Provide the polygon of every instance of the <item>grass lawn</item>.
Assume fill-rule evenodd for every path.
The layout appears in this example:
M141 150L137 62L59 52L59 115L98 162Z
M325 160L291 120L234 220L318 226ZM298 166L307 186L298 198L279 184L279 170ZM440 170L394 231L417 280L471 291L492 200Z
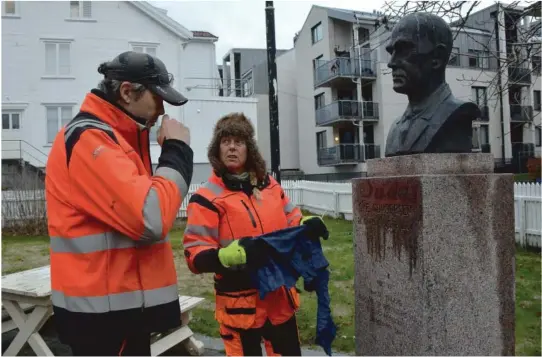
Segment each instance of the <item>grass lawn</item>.
M355 345L354 336L354 316L352 226L351 222L327 218L326 222L330 231L330 239L324 242L325 254L331 264L331 272L330 293L334 318L339 328L338 334L333 346L334 351L339 351L353 353ZM541 355L541 306L541 264L540 253L518 250L516 256L516 355ZM193 275L186 266L182 250L182 227L173 232L172 237L177 264L179 284L181 294L205 297L208 300L195 311L191 326L194 331L219 338L217 324L214 319L213 280L211 275ZM48 237L12 237L2 236L2 274L33 268L49 264ZM302 306L298 314L302 344L318 349L313 344L315 333L316 309L316 294L301 292Z

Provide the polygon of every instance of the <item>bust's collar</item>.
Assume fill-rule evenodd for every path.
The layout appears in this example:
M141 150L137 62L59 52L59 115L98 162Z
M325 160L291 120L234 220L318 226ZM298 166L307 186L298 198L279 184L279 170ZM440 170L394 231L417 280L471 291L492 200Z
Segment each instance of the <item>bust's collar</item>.
M405 113L404 119L413 116L420 117L425 119L429 119L429 116L424 116L424 114L428 113L435 110L441 103L441 102L451 94L451 91L448 84L444 82L431 94L421 102L414 105L409 104Z

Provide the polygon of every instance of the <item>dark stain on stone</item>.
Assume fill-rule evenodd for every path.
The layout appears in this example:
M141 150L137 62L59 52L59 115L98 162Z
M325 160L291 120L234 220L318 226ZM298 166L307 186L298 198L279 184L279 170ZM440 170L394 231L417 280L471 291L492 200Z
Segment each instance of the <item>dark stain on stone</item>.
M490 233L484 223L489 222L490 219L489 214L492 206L488 206L489 200L488 194L489 182L489 176L485 175L467 175L463 176L457 176L460 184L465 194L463 197L469 207L469 212L467 218L470 230L473 232L475 241L474 242L478 258L479 266L486 274L489 267L485 258L491 254L488 241Z
M374 260L379 261L386 258L386 236L389 232L391 236L393 253L397 259L401 261L403 250L408 259L410 276L416 267L418 248L418 236L421 232L422 221L421 183L419 177L409 177L401 178L395 177L393 178L376 178L357 180L354 183L353 197L355 216L364 229L368 253Z
M496 176L494 187L491 193L491 206L494 212L498 212L499 219L492 219L492 223L491 232L496 244L497 262L498 276L497 280L498 288L497 286L500 306L499 318L503 350L501 352L501 356L515 355L515 298L514 294L515 278L515 244L513 180L512 175L508 174L504 174Z

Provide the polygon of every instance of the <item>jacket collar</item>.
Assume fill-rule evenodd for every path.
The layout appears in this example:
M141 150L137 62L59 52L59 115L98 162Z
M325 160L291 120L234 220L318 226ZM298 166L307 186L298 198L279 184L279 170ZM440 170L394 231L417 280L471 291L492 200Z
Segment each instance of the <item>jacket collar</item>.
M115 129L125 135L131 136L136 135L145 128L145 120L141 118L134 116L118 105L109 100L103 92L97 89L93 89L85 98L81 106L80 110L95 115Z
M253 190L253 186L248 182L242 182L238 181L230 180L224 176L218 176L216 172L213 170L210 177L209 181L218 185L231 191L241 191L245 193L250 196ZM260 191L264 189L269 186L270 182L269 175L267 175L263 181L259 181L256 186Z

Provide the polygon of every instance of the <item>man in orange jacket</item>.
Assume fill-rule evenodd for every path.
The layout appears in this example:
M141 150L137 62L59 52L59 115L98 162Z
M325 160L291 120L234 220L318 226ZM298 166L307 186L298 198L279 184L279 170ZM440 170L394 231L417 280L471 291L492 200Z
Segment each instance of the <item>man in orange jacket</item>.
M177 279L172 250L168 235L192 179L193 161L189 130L179 122L164 115L157 140L162 149L156 173L152 173L148 130L164 112L163 100L177 106L185 104L188 100L170 85L172 79L163 62L145 53L126 52L97 68L105 78L83 101L79 114L57 134L47 162L46 195L50 239L52 300L55 321L61 342L69 345L74 355L150 355L150 333L169 329L180 325L180 308L178 300Z

